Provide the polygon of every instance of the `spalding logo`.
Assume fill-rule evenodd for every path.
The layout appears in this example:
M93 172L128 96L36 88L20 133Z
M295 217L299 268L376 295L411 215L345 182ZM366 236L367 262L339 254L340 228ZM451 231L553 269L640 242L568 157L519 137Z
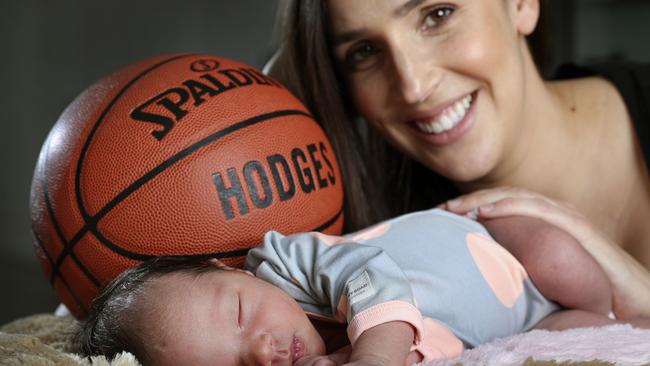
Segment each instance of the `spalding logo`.
M284 88L282 85L253 68L246 67L220 70L216 71L219 65L218 61L209 62L204 59L202 63L195 62L190 66L193 71L199 71L215 69L213 73L204 73L193 79L185 80L182 84L168 89L149 99L135 108L130 115L133 120L160 125L161 129L155 130L150 134L160 142L174 127L175 123L179 122L189 113L189 109L198 107L208 99L236 88L241 88L256 84ZM150 109L152 105L158 106L157 111L162 107L165 113L155 112Z

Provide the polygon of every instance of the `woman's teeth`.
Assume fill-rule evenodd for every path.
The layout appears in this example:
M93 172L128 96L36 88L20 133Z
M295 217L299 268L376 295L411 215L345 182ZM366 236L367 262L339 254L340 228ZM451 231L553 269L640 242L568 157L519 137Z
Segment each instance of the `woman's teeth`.
M415 121L416 126L424 133L434 133L438 134L449 130L456 126L465 116L472 103L472 95L470 94L443 110L434 120L426 120Z

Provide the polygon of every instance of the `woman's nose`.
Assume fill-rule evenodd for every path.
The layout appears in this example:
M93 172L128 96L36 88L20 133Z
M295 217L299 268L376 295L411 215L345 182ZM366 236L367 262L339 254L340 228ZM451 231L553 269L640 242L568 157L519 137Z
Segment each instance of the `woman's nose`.
M406 103L411 104L421 103L425 101L433 94L440 82L443 75L439 66L437 66L431 56L426 54L421 45L410 44L409 42L401 42L393 47L392 54L394 68L396 75L396 81L402 97Z

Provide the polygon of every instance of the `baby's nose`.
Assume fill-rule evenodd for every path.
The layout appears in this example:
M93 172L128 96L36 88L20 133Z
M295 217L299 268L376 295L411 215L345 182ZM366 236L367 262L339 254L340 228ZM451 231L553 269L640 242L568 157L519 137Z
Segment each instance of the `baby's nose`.
M252 343L250 352L253 359L253 364L266 366L273 365L273 366L278 365L291 364L290 353L290 349L280 349L276 341L272 335L268 333L263 333L257 337L256 341Z

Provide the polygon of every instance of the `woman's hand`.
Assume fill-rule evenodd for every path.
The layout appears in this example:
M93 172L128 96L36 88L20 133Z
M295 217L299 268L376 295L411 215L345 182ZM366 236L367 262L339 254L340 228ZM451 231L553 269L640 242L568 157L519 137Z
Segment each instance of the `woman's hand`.
M650 272L627 253L598 230L575 208L565 205L539 194L519 188L506 187L481 190L468 194L447 202L441 206L449 211L481 220L516 215L521 215L541 219L564 230L575 237L603 268L609 278L613 288L613 310L616 316L621 319L627 319L641 316L650 317Z

